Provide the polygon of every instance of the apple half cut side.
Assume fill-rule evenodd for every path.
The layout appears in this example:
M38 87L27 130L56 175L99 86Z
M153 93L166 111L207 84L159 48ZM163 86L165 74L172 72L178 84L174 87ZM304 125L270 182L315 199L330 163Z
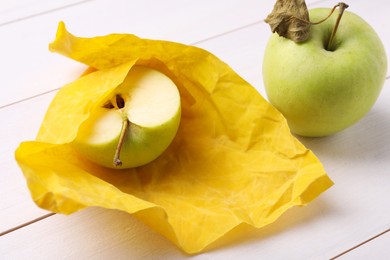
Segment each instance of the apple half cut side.
M164 152L173 140L179 127L181 115L181 108L180 95L177 87L171 79L159 71L146 67L136 65L129 72L125 79L104 102L92 111L89 118L81 125L74 143L75 148L84 156L95 163L109 168L122 169L142 166L154 160Z

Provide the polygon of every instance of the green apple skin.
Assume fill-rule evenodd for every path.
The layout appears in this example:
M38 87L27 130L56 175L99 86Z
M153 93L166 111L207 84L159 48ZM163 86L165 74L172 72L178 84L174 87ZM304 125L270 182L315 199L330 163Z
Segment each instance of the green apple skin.
M118 135L114 138L105 142L97 143L88 143L76 139L75 145L78 151L93 162L108 168L119 169L124 169L138 167L151 162L161 155L167 148L173 140L175 136L180 123L181 110L178 110L176 114L168 121L160 125L153 127L143 127L130 123L128 131L127 137L124 141L120 158L122 162L122 166L113 166L113 160L119 139L120 127L116 124L115 128Z
M334 15L324 23L311 26L310 38L302 43L297 43L274 34L270 38L266 47L263 62L263 80L269 101L274 106L285 116L292 132L298 135L312 137L327 136L343 130L360 120L371 108L379 96L386 77L387 69L387 57L382 43L373 28L357 15L350 12L344 12L330 52L325 49L338 15ZM329 15L330 9L310 9L310 20L316 22Z
M175 84L159 72L137 66L137 68L132 69L121 87L118 88L113 95L120 94L125 97L129 94L125 101L130 104L122 109L108 109L101 106L97 107L92 113L89 119L80 126L79 132L73 144L76 149L84 156L93 162L102 166L115 169L124 169L136 167L144 165L154 160L162 154L172 142L179 128L181 116L180 96ZM123 164L119 166L114 166L113 161L120 137L123 119L128 119L130 123L121 149L120 158ZM164 84L172 85L167 89L163 93L159 90L153 91L153 85L157 86L162 79ZM132 89L136 84L135 88L141 89L142 93L137 96ZM150 74L156 76L157 79L150 80ZM167 98L163 97L167 92L171 92ZM164 109L165 103L171 107L168 109ZM138 83L142 81L146 81L146 83ZM143 88L148 90L142 91Z

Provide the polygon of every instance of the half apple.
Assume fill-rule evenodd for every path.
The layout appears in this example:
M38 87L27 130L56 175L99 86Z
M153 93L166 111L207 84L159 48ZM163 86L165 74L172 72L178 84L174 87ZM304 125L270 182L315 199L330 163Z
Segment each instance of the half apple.
M74 144L78 151L90 160L105 167L114 168L130 168L144 165L154 160L164 152L173 140L179 127L181 115L181 108L180 95L177 87L173 81L163 73L148 67L134 66L129 72L124 81L104 102L91 112L90 116L80 127Z

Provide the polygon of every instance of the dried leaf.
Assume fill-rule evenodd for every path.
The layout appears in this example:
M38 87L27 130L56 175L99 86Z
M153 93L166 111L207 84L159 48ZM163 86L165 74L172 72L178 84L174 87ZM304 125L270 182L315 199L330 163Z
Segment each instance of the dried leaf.
M281 36L292 40L295 42L302 42L306 40L309 36L310 28L309 15L307 7L304 0L278 0L274 6L273 11L269 14L265 20L270 26L273 33L276 32Z

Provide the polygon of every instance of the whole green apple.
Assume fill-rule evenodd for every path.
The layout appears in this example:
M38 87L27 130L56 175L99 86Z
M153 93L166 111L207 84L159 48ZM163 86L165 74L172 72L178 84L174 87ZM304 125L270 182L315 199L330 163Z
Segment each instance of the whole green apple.
M387 71L387 57L382 43L373 28L357 15L350 12L344 12L337 31L330 47L326 49L336 21L335 15L319 25L312 25L309 39L302 43L297 43L273 33L266 47L263 63L263 78L266 91L269 101L285 116L292 131L298 135L307 136L324 136L336 133L354 124L366 114L372 107L379 95L385 80ZM320 21L330 13L330 9L310 9L310 21Z
M181 107L179 91L173 81L162 73L148 67L134 66L130 71L121 85L117 87L113 93L92 111L90 116L80 127L74 145L79 152L92 161L100 165L111 168L128 168L140 166L149 163L162 154L173 140L179 127L181 114Z

